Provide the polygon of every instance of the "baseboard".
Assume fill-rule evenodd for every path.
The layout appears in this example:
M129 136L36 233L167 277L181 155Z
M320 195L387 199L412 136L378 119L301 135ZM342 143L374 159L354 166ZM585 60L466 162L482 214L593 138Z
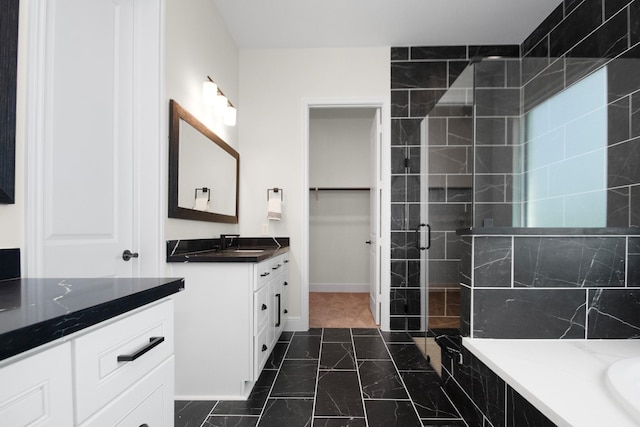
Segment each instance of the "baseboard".
M302 331L307 331L307 323L303 322L300 316L294 317L289 317L287 318L287 322L285 326L284 330L289 332Z
M309 292L319 292L324 293L333 292L356 293L369 293L370 289L370 283L347 283L343 284L327 283L311 283L309 286Z

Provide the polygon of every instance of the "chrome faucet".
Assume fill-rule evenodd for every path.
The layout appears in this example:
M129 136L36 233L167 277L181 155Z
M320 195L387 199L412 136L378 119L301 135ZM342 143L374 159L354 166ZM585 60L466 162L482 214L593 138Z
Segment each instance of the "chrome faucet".
M221 250L224 250L231 247L233 245L234 239L239 238L240 234L221 234L220 237L220 246ZM230 241L228 246L227 244L227 239L230 238ZM237 242L236 245L237 247Z

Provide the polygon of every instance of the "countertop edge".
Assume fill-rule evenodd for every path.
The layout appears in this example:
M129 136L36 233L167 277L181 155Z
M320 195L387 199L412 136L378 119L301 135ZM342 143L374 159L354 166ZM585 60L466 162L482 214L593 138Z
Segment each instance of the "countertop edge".
M267 248L264 253L258 255L252 254L241 254L230 255L221 253L213 252L209 255L204 255L192 256L187 254L169 255L165 258L167 263L255 263L267 260L288 252L290 251L289 245L278 248Z
M184 289L184 279L178 278L172 278L170 282L126 296L78 310L4 333L0 335L0 341L11 344L0 347L0 362L25 352L36 348L120 315L126 313L174 294Z

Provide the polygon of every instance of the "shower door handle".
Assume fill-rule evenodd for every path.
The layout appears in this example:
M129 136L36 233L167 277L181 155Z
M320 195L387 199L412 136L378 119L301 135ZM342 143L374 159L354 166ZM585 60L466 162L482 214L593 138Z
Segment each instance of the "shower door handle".
M420 250L427 250L430 248L431 244L431 228L429 224L422 223L417 226L415 230L416 234L416 247ZM420 228L423 227L427 227L427 246L425 247L421 246L420 243Z

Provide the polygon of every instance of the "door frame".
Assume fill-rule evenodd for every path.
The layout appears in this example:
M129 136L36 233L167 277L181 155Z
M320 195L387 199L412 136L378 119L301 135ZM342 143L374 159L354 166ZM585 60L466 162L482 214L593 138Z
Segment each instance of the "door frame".
M309 202L309 123L310 109L315 108L379 108L381 113L382 138L381 143L381 171L382 193L379 207L381 228L380 257L381 261L380 272L380 301L381 307L380 328L385 331L389 331L390 253L390 224L391 202L390 180L391 176L390 167L390 100L386 98L307 98L303 99L303 123L302 166L302 206L301 235L303 239L302 250L300 304L301 311L300 319L289 319L295 330L307 330L309 326Z
M167 112L165 107L164 74L165 0L134 1L134 18L136 23L134 51L135 63L133 72L135 105L134 109L133 196L133 250L142 254L134 268L134 277L163 275L164 206L166 202L165 175L166 155L163 142L167 140ZM26 95L25 120L25 204L24 217L25 225L24 266L26 277L42 277L43 239L43 153L46 105L44 99L46 82L47 55L46 24L47 0L29 0L27 15Z

